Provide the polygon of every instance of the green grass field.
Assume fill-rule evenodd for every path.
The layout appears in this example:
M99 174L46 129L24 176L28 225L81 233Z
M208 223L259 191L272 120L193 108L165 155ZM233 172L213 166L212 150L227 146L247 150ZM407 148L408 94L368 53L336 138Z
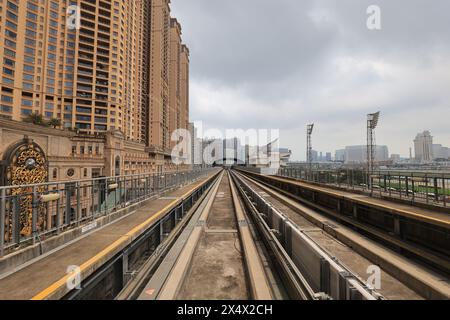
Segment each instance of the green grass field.
M411 183L409 186L409 190L413 190L413 191L417 193L419 192L428 193L435 193L435 191L434 187L417 186L414 187L414 191L412 188ZM387 184L388 189L389 187L397 189L398 191L401 187L402 191L406 192L406 185L404 184L401 185L397 183L390 183L392 184ZM443 190L442 188L438 188L438 193L439 195L443 195L450 196L450 189ZM380 183L382 184L378 184L381 188L384 188L384 184ZM377 184L375 181L374 184Z

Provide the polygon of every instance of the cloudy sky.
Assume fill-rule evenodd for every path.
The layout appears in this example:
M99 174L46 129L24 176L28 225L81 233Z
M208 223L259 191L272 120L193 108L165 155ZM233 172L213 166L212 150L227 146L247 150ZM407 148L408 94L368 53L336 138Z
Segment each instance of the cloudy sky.
M391 153L399 153L407 157L413 139L418 132L427 129L432 131L435 142L450 146L450 1L446 0L249 0L172 0L172 12L182 23L184 40L191 50L191 120L202 120L207 127L225 129L273 128L281 131L281 145L292 148L295 160L305 160L305 124L315 122L314 149L325 152L335 150L348 145L365 143L365 114L381 110L382 118L377 133L377 143L388 145ZM378 5L381 9L381 30L368 30L366 9L371 5Z

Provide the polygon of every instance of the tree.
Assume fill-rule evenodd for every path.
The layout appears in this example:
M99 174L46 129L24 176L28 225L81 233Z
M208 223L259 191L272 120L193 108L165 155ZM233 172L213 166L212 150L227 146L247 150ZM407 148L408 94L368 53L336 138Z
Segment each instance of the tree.
M26 120L28 122L32 123L36 125L43 125L45 124L44 119L42 115L37 113L32 113L30 114L29 114Z
M56 118L53 118L49 120L48 125L56 129L56 128L61 126L61 120Z

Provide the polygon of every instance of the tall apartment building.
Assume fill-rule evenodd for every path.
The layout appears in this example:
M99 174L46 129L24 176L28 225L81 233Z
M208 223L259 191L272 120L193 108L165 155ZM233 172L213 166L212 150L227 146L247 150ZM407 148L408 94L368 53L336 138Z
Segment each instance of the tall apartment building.
M76 100L75 72L77 63L77 56L81 56L78 52L78 35L76 29L69 29L66 24L68 16L67 5L56 1L28 1L8 0L1 3L0 15L1 19L0 29L1 97L0 115L5 118L19 120L34 112L39 112L47 118L59 117L64 119L72 125L73 111ZM110 16L110 10L106 15ZM103 10L101 14L103 20Z
M152 0L151 5L151 60L150 93L151 98L150 105L150 146L160 156L168 155L170 139L169 134L169 53L170 29L170 8L169 6L170 0Z
M188 47L184 43L181 47L181 55L180 59L181 69L181 90L180 94L181 106L181 118L180 122L182 127L188 128L189 124L189 76L190 72L189 65L190 64L189 57L190 53Z
M424 162L429 162L433 160L433 137L432 137L430 132L428 131L424 131L423 133L419 133L416 137L414 141L415 151L415 158L417 161Z
M136 124L135 108L139 107L137 96L133 89L140 80L135 73L137 62L135 57L139 49L138 22L142 17L139 2L129 1L80 0L76 1L26 1L6 0L3 5L0 38L3 48L0 53L0 58L2 65L2 103L1 114L14 120L20 120L32 113L40 113L47 119L56 118L61 120L65 128L75 128L85 133L104 132L113 129L120 129L130 137L140 139L139 130ZM78 16L80 25L76 24Z
M150 43L151 39L150 34L150 19L151 5L149 0L142 1L124 1L122 5L125 9L124 21L118 34L123 33L125 41L120 53L123 54L124 59L123 64L119 64L119 69L123 69L124 75L123 89L125 110L124 111L124 131L126 136L132 140L141 142L147 144L149 140L148 117L150 106L150 81Z
M146 145L151 159L168 162L170 154L170 133L177 127L187 128L189 120L188 106L189 52L186 46L181 44L181 27L177 21L170 18L170 0L74 0L68 1L46 0L2 0L0 4L0 117L21 121L34 112L41 114L47 119L58 118L65 129L71 129L81 133L105 133L112 130L120 130L126 139ZM173 71L171 80L168 71ZM175 97L171 101L170 92Z
M169 100L169 134L171 135L177 129L186 127L181 125L181 53L181 27L176 19L172 18L171 20L170 37L170 48L169 79L169 89L170 93ZM175 141L171 141L170 146L173 147L178 143Z

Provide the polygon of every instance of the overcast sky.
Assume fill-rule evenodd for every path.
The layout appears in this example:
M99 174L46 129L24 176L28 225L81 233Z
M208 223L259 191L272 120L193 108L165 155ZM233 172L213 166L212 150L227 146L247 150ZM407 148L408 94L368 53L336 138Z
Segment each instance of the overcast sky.
M435 142L450 146L450 1L446 0L261 0L172 0L172 12L182 23L184 41L188 44L191 54L191 120L201 120L209 127L224 129L272 128L281 130L281 145L293 149L293 160L305 160L305 125L309 122L316 122L316 128L313 139L314 149L325 152L334 151L347 145L365 144L365 114L381 110L382 116L377 133L377 143L388 145L391 153L399 153L406 157L418 131L431 130ZM371 4L381 7L381 30L369 30L366 24L368 17L366 10Z

